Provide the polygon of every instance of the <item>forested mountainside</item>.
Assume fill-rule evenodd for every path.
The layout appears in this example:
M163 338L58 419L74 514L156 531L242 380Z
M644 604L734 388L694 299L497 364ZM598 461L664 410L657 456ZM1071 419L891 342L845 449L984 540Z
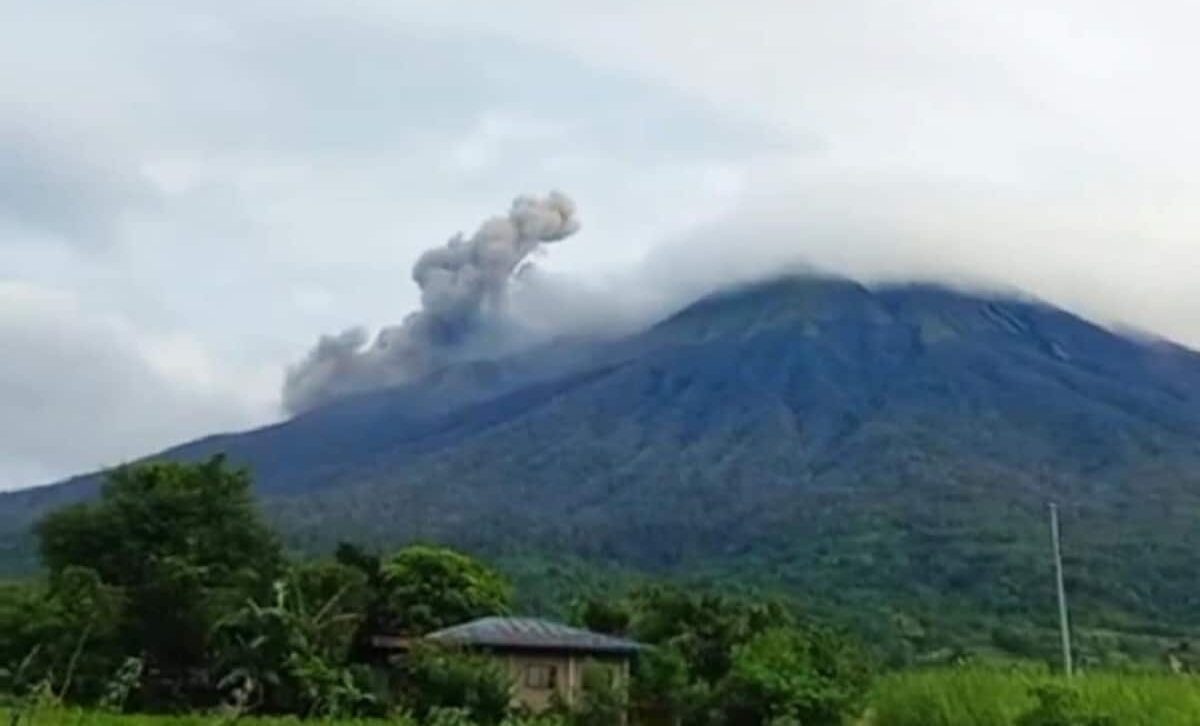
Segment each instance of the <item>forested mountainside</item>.
M773 281L709 296L636 336L609 342L562 341L507 360L456 366L416 385L357 396L265 429L204 439L161 454L187 460L220 451L253 469L265 510L299 548L324 551L341 539L379 546L431 539L501 558L563 557L622 570L676 574L779 589L831 607L846 606L897 615L969 611L1031 624L1049 619L1045 505L1055 499L1062 511L1069 584L1080 623L1126 629L1188 624L1200 604L1194 585L1200 558L1200 355L1167 343L1124 336L1043 304L927 286L865 287L845 280L805 277ZM28 527L44 510L94 494L98 479L92 476L0 497L0 534L11 568L30 563Z

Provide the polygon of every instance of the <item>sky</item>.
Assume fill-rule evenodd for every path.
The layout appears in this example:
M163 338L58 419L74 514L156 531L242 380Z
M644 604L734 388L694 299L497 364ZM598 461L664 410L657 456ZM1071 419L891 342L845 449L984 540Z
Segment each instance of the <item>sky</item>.
M305 0L180 3L43 0L0 4L0 303L0 488L18 488L120 462L193 437L277 421L285 369L303 358L319 337L361 325L372 331L401 321L420 301L410 270L421 252L506 211L516 195L561 190L574 199L582 225L579 233L537 255L538 269L571 295L552 306L530 296L513 304L552 329L639 324L717 286L806 265L867 280L930 279L1023 291L1115 327L1138 329L1200 348L1200 180L1200 97L1192 91L1200 47L1192 41L1200 10L1191 2L1078 0L1004 2L844 0L714 2L706 0L443 2Z

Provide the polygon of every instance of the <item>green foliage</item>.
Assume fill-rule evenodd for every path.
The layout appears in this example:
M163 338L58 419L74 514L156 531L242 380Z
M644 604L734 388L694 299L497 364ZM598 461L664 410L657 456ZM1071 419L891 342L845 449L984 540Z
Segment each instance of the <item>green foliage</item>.
M37 688L44 688L57 697L93 702L103 695L105 683L122 661L115 652L124 602L120 592L101 583L95 572L85 568L67 567L48 584L29 583L0 586L0 689L12 693L25 693Z
M630 687L631 700L643 708L658 713L683 715L697 705L708 701L708 685L693 679L687 661L681 653L672 647L666 646L651 649L641 653L635 665L635 674Z
M483 616L507 613L512 599L511 586L500 574L467 556L449 549L430 546L412 546L399 551L382 565L377 606L377 625L387 632L418 635Z
M1195 677L1143 672L1093 672L1077 675L1069 685L1043 668L971 666L897 672L882 679L873 692L871 704L875 726L1009 726L1033 724L1054 724L1109 723L1124 726L1193 726L1200 711L1200 682Z
M48 515L37 527L43 557L53 583L74 569L85 568L95 573L104 586L118 589L126 599L121 624L122 655L143 655L147 666L146 703L187 702L208 685L196 677L205 662L209 635L215 623L245 598L261 593L280 568L283 559L276 538L261 520L251 495L250 480L246 472L229 468L219 456L199 464L155 463L120 468L111 472L98 502L73 506Z
M574 726L571 721L569 715L552 711L534 715L510 716L500 726Z
M596 627L610 626L611 630L656 646L639 657L630 690L635 710L695 724L759 725L793 717L803 723L835 723L861 706L870 684L871 673L865 653L848 637L823 628L799 624L794 614L781 603L657 585L637 589L618 601L590 598L575 605L576 621Z
M793 614L781 604L730 597L709 592L687 591L677 587L651 586L635 590L629 597L629 607L633 613L630 635L641 642L672 647L683 656L694 676L709 683L716 683L729 671L734 647L769 628L792 624Z
M1036 686L1033 690L1035 705L1016 720L1015 726L1116 726L1115 718L1097 713L1085 702L1079 691L1065 684L1055 683L1047 683Z
M771 724L790 719L797 723L835 726L862 707L870 682L869 671L864 655L847 641L824 630L780 627L765 631L744 644L735 648L731 669L720 689L722 707L729 723L751 726Z
M222 584L273 577L283 560L275 536L262 521L252 498L250 477L245 470L231 469L219 455L199 464L160 462L118 468L110 473L98 502L70 507L48 515L37 527L43 560L52 575L69 566L87 566L96 571L107 584L137 589L155 580L160 562L173 560L201 570L202 582Z
M286 582L292 594L290 602L313 623L318 645L325 657L338 661L346 659L358 627L365 618L372 596L367 576L360 570L335 561L320 560L297 563L290 568Z
M99 707L104 710L116 712L124 711L131 695L135 693L140 687L145 663L139 658L130 657L126 659L105 686L105 691L99 702Z
M571 726L612 726L620 723L629 708L627 684L621 682L613 667L598 663L587 663L581 675L582 681L582 695L581 700L571 717Z
M61 510L48 516L37 528L49 574L47 584L0 586L0 687L11 694L99 704L104 708L213 708L221 697L235 715L254 711L320 716L381 713L391 698L378 672L354 661L356 644L382 624L415 633L508 609L512 590L501 576L465 555L435 547L411 547L384 561L355 548L340 547L336 559L285 566L278 542L254 509L247 473L231 469L218 457L199 464L152 463L114 470L98 501ZM404 672L406 699L425 716L450 720L453 708L466 708L472 719L494 725L507 715L509 688L505 675L490 661L447 653L415 655Z
M220 712L200 712L170 715L124 714L43 704L20 713L0 708L0 722L16 726L233 726L299 726L304 723L320 723L329 726L424 726L411 719L406 719L402 715L390 717L386 720L366 719L342 719L305 722L293 716L279 717L241 717L235 718Z
M619 600L597 597L590 597L577 600L572 604L572 620L583 627L593 631L613 635L625 635L629 633L633 619L633 614L628 604Z
M1043 673L1027 670L998 670L975 666L918 671L909 670L893 673L882 680L873 694L872 706L878 726L1011 726L1017 717L1031 705L1029 694L1031 684L1042 681Z
M423 726L477 726L477 722L472 718L469 710L464 708L434 707L423 721Z
M346 567L353 568L362 574L368 586L372 588L377 588L381 579L382 561L378 555L370 552L350 542L343 541L338 543L334 555L334 561Z
M451 709L468 717L480 726L494 726L502 722L508 714L513 686L505 665L491 658L454 651L435 645L418 645L407 656L403 665L404 700L413 713L425 720Z
M331 575L338 570L322 568L317 583L323 587L313 589L312 568L306 568L276 583L274 602L265 606L249 600L242 609L218 625L216 631L218 684L238 709L298 713L306 715L334 716L376 711L374 698L344 663L352 635L363 613L345 605L342 600L362 579L355 571L343 572L347 580L334 589L340 578ZM324 599L308 602L315 593Z
M479 726L460 711L453 709L441 709L424 722L419 722L410 715L398 711L381 719L364 719L344 718L305 722L293 717L239 717L235 719L219 713L196 713L184 715L137 715L64 708L47 703L20 713L0 709L0 721L18 726L228 726L234 723L244 726L299 726L304 723L320 723L329 726ZM572 726L562 716L549 714L540 716L510 717L501 726Z
M415 636L475 618L509 611L513 595L509 582L489 566L456 551L432 546L412 546L384 558L345 544L332 559L287 564L275 539L254 508L246 472L231 470L219 457L199 464L147 464L115 470L98 501L48 515L38 529L48 572L44 582L0 586L0 688L20 706L20 716L46 710L60 714L62 704L92 704L107 714L128 710L214 711L238 718L254 713L328 718L387 714L415 726L606 726L620 722L631 706L653 710L698 726L735 726L845 712L867 678L845 641L825 631L800 627L791 611L780 603L660 585L644 585L619 598L583 598L574 609L576 619L598 630L622 634L651 643L630 684L616 677L612 664L594 664L583 671L583 694L571 710L520 720L511 712L513 688L506 665L496 658L416 642L399 664L384 665L364 644L380 631Z

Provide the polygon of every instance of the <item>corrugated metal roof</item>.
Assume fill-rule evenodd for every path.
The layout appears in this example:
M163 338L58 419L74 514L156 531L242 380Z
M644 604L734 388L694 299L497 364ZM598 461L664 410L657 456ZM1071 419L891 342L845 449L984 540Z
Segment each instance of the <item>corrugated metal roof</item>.
M477 647L580 651L598 653L631 654L644 647L633 641L593 632L538 618L487 617L434 632L425 637L430 640L448 644Z

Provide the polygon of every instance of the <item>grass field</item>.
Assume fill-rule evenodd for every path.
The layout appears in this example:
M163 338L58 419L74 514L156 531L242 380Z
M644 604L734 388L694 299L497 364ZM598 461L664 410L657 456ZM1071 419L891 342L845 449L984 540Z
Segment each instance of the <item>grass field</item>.
M1154 673L1091 673L1079 676L1069 684L1044 670L1027 667L972 667L906 671L887 675L877 684L867 716L860 726L1200 726L1200 677ZM18 723L31 725L128 726L194 726L236 722L212 715L168 716L119 715L90 711L45 708L26 714ZM283 726L304 723L294 718L267 719L243 718L235 721L245 726ZM339 720L337 726L378 726L386 722ZM14 723L11 712L0 710L0 724ZM1038 691L1047 689L1050 696L1038 697Z
M203 714L176 716L125 715L84 710L43 708L24 714L18 722L12 721L12 712L0 710L0 723L27 726L209 726L225 724L243 726L298 726L307 722L294 718L241 718L234 720L215 715ZM337 726L382 726L396 722L352 720L339 720L335 722Z
M1157 673L1093 673L1077 676L1068 687L1062 678L1031 668L1001 668L965 667L961 668L901 672L884 677L876 688L869 723L873 726L1012 726L1019 723L1083 726L1094 723L1106 726L1200 726L1200 677ZM1047 714L1041 721L1026 716L1040 704L1035 692L1048 688L1061 699L1070 702L1067 714L1056 721Z

